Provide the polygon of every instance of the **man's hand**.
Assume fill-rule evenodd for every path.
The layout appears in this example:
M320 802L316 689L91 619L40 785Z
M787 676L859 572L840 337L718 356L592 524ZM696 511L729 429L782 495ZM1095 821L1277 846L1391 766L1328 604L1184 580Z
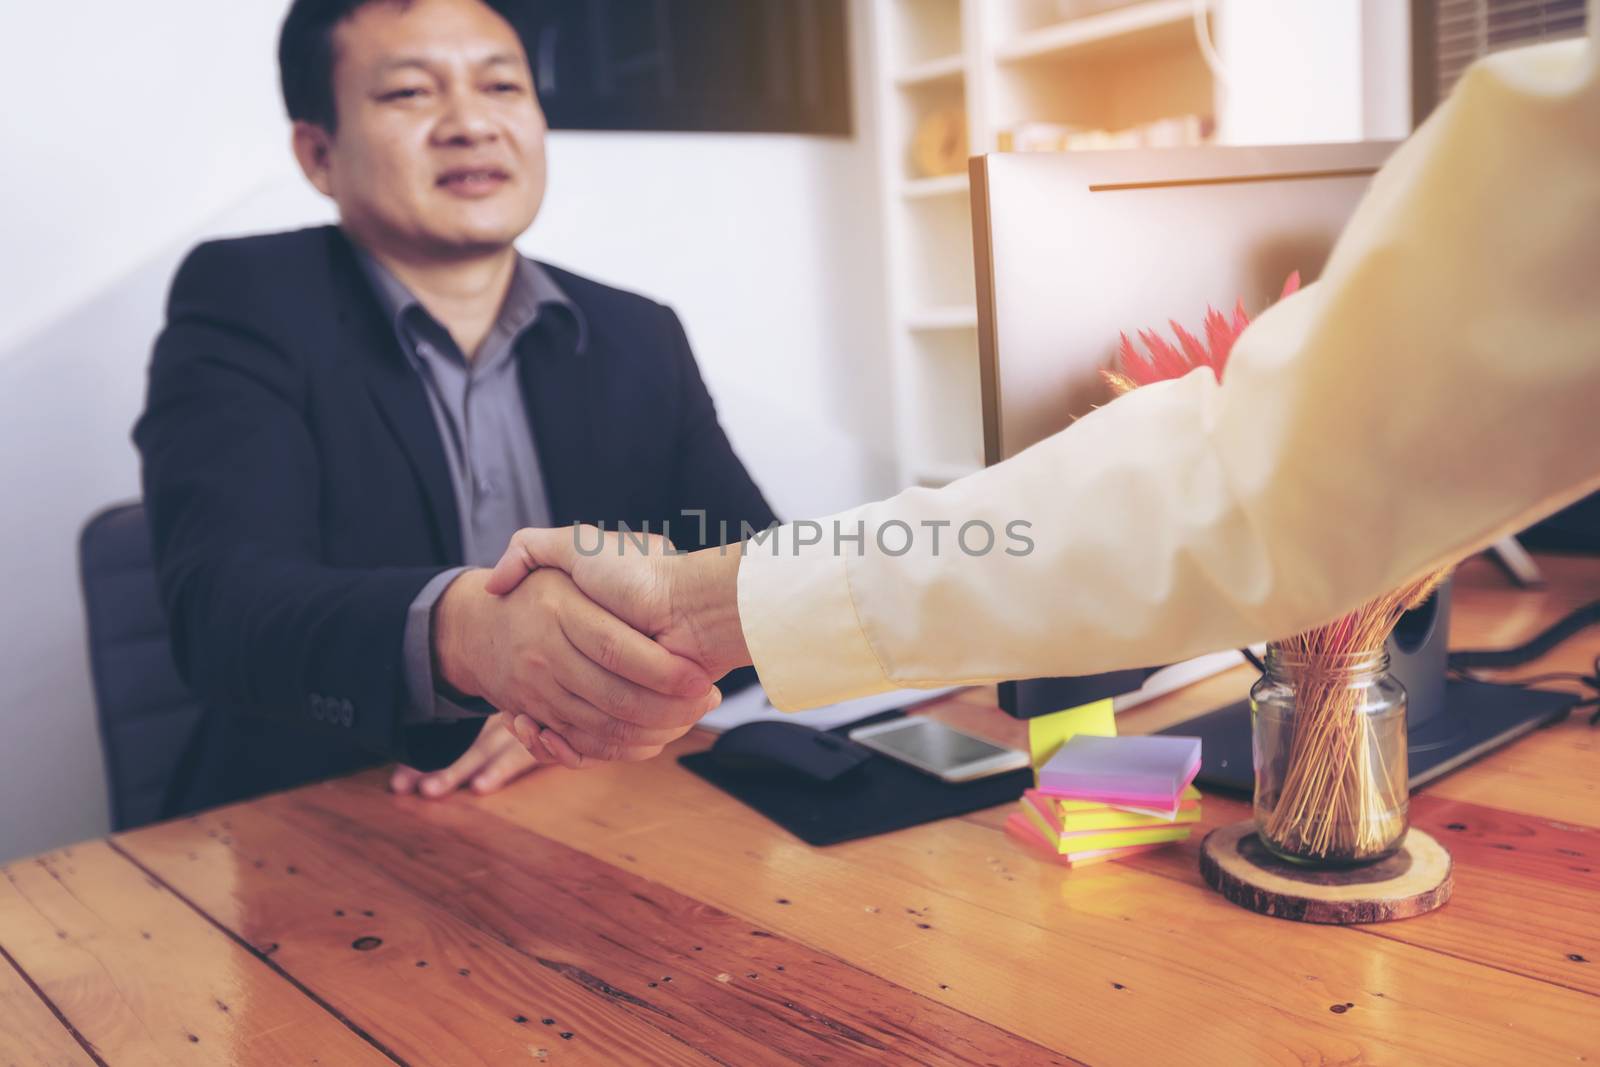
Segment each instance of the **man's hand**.
M588 527L561 529L526 529L518 532L483 587L492 595L510 596L556 569L566 573L589 598L672 653L698 663L712 679L751 661L737 617L737 571L741 553L737 546L685 555L672 554L669 544L657 536L642 546L634 539ZM522 722L512 728L540 743L539 749L569 766L582 766L592 756L566 732L551 722L552 730L540 731L539 724Z
M443 798L466 784L479 795L493 793L538 768L541 762L511 733L511 716L501 713L487 719L472 746L448 767L432 772L425 772L406 766L397 767L391 777L390 790L398 794L415 793L431 799Z
M434 632L439 677L460 692L482 697L501 711L556 729L576 753L597 760L639 760L653 756L721 701L710 676L694 663L671 653L593 603L565 573L551 569L523 583L508 597L486 593L487 570L467 571L448 587L438 603Z

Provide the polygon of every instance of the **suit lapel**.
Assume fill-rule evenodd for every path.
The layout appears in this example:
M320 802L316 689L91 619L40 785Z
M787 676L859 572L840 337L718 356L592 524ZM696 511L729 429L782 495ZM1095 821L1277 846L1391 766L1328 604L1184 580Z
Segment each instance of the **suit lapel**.
M435 543L444 562L459 563L463 557L459 515L443 445L420 378L406 358L392 324L385 320L380 306L343 234L330 226L330 240L333 247L334 286L343 291L337 304L344 345L353 362L358 365L379 413L411 466L425 501Z
M590 376L595 373L596 362L577 350L577 331L565 315L546 310L524 337L518 351L520 385L538 451L553 523L562 527L577 522L594 522L606 517L594 472L604 468L595 450L599 446L593 413L596 395Z

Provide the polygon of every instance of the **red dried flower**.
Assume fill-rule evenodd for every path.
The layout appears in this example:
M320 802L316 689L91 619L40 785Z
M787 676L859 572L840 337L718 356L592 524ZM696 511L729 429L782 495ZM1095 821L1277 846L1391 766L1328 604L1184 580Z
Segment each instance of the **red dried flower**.
M1154 382L1183 377L1198 367L1209 367L1220 382L1234 343L1250 322L1241 299L1236 304L1231 320L1216 309L1208 306L1204 322L1204 344L1174 320L1168 322L1180 345L1175 347L1154 330L1137 331L1149 356L1141 356L1125 333L1121 335L1119 350L1119 369L1102 371L1103 375L1117 395ZM1280 300L1298 290L1301 279L1297 270L1289 276L1280 295Z

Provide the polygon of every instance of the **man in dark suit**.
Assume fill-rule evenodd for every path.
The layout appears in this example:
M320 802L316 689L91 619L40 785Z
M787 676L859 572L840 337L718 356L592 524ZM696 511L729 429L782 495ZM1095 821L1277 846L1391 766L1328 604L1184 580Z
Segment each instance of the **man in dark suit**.
M727 442L676 315L657 303L518 256L511 242L531 224L545 191L544 126L523 48L510 24L483 0L295 0L284 26L279 57L297 157L309 180L338 204L340 226L203 244L180 267L151 366L147 407L135 430L164 601L180 670L209 709L183 759L166 806L175 814L397 759L394 788L439 796L466 782L490 790L532 767L534 759L504 724L524 712L593 758L647 758L720 699L704 672L603 612L558 571L541 572L504 599L483 592L485 572L517 528L595 523L667 531L681 549L704 547L722 530L771 524L772 512Z

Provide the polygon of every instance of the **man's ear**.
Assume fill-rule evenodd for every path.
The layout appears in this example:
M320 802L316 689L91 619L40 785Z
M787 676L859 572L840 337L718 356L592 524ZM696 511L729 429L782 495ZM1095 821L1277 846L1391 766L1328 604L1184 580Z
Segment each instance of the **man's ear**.
M293 122L292 146L295 157L307 179L319 191L330 198L334 196L330 160L331 134L321 126L304 120Z

